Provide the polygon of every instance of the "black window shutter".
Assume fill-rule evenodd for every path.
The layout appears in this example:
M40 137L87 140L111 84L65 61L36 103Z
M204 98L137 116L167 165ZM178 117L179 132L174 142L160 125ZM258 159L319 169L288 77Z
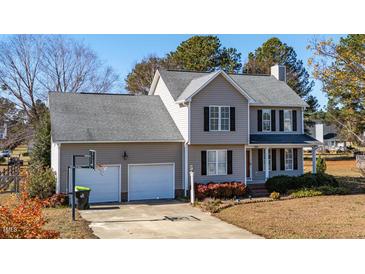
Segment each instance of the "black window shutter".
M230 107L230 131L235 131L235 107Z
M258 149L258 171L263 171L263 149Z
M298 150L299 149L295 148L293 150L293 168L294 170L298 170Z
M275 110L271 110L271 131L276 131L276 112Z
M279 110L279 122L280 126L279 129L280 131L284 131L284 112L283 110Z
M273 171L276 170L276 149L271 149L271 157L272 169Z
M204 107L204 131L209 131L209 107Z
M297 112L296 110L292 110L292 127L293 131L297 131Z
M207 175L207 151L201 151L201 175Z
M231 174L233 173L232 162L232 157L233 153L232 150L228 150L227 153L227 174Z
M257 129L258 131L262 131L262 110L260 109L258 110L257 111L257 122L258 120Z
M280 149L280 170L285 170L285 151L284 149Z

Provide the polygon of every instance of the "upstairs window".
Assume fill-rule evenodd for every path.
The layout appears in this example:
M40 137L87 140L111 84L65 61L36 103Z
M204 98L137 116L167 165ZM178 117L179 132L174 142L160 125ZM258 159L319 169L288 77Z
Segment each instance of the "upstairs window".
M209 130L212 131L229 131L230 129L230 107L228 106L210 106L209 109Z
M263 109L262 112L262 130L265 132L270 132L271 130L271 110L269 109Z
M292 111L290 110L284 110L284 131L288 132L292 131Z

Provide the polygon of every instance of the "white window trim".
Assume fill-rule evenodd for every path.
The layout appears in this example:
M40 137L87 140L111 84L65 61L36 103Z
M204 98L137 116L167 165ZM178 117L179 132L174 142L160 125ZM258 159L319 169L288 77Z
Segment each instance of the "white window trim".
M215 132L216 131L230 131L230 106L224 106L214 105L210 105L209 108L209 131ZM210 123L211 118L210 115L212 106L213 107L218 107L218 130L215 130L211 129L211 121ZM224 107L228 107L228 129L226 130L222 130L221 127L221 109Z
M272 150L273 149L269 148L269 171L272 171ZM263 149L263 171L267 170L265 168L265 149Z
M228 156L227 150L226 150L220 149L222 150L207 150L207 176L223 176L228 174L228 160L227 156ZM218 157L218 152L220 151L224 151L226 155L226 170L225 174L218 174L218 168L219 164ZM216 173L214 174L210 174L209 171L209 167L208 169L209 163L209 155L208 157L209 152L215 152L216 154L216 163L215 161L216 168Z
M284 112L284 132L293 132L293 121L292 114L292 110L283 110ZM287 130L285 127L285 112L289 112L290 126L290 130Z
M270 132L272 131L271 124L272 119L271 114L271 109L262 109L262 131L265 132ZM270 120L269 125L270 129L269 130L265 130L264 127L264 112L268 112L269 116L270 116Z
M293 169L294 167L294 159L293 148L285 148L284 153L284 159L285 171L291 171L295 169ZM292 159L291 164L291 168L289 168L291 169L287 168L286 162L287 158L286 154L287 156L286 152L287 150L291 150L291 154L292 156L291 161Z

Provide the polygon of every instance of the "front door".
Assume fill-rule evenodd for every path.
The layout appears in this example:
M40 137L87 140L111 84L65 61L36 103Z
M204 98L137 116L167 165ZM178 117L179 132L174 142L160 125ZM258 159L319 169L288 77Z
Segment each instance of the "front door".
M252 162L251 151L252 150L248 149L246 151L246 179L250 181L251 180L252 180L251 174L252 172Z

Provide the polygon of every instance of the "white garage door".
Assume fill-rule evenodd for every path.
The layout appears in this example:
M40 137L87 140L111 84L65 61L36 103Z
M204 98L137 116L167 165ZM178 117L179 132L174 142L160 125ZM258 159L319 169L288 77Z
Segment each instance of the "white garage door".
M89 169L76 169L76 185L91 187L90 199L90 203L112 202L116 202L120 201L120 195L121 195L119 187L120 185L120 166L105 166L101 169L95 169L97 170Z
M165 164L147 164L129 165L128 168L129 175L128 178L129 183L128 186L128 200L138 200L161 199L173 199L175 195L174 196L175 172L175 168L173 163L169 163Z

